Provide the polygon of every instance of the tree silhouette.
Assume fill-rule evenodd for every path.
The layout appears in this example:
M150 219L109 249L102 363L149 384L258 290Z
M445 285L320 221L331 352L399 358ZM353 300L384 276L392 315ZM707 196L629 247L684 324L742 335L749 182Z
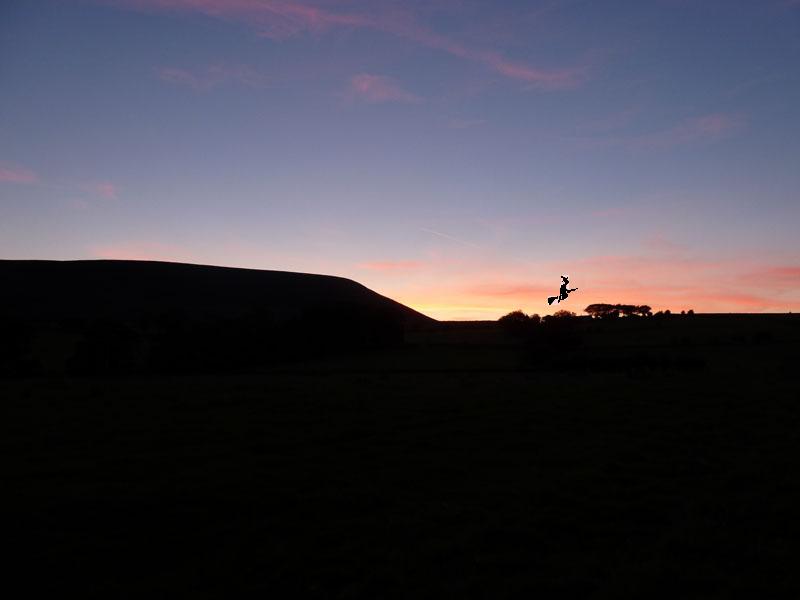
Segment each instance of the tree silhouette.
M589 305L583 310L594 318L603 318L601 319L617 318L620 313L619 305L614 305L602 303Z
M652 312L652 308L647 305L636 305L599 303L587 306L584 311L594 318L617 318L621 314L627 317L642 316L651 316Z

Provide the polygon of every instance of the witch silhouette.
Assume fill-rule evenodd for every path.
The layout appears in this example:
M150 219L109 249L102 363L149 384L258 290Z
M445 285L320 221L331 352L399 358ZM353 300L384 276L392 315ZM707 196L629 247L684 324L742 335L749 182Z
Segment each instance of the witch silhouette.
M562 275L561 277L562 281L559 292L559 295L557 296L548 297L547 301L550 306L554 301L560 302L567 299L568 295L572 292L576 291L578 288L568 289L569 280L567 276Z

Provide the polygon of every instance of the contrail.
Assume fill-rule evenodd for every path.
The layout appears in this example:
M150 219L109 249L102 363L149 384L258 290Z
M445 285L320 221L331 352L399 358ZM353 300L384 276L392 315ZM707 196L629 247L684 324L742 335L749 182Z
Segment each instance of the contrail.
M473 248L480 249L480 246L467 241L465 241L447 234L426 228L422 228L421 231L455 242L462 245Z

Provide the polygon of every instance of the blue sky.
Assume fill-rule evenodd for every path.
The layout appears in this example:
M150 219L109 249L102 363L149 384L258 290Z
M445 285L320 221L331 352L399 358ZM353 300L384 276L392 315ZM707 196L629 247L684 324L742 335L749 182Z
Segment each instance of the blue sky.
M566 272L584 294L572 310L594 301L647 303L657 308L717 311L786 311L800 308L800 197L800 2L781 0L526 1L522 2L339 0L9 0L0 9L0 258L145 258L344 275L439 318L493 318L516 308L543 314L552 310L544 301Z

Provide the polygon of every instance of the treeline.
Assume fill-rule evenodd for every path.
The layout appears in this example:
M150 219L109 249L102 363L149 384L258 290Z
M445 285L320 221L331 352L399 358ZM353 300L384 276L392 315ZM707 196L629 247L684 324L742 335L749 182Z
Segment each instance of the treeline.
M499 318L497 323L508 332L514 334L521 334L533 332L541 326L550 324L551 329L558 323L561 328L565 326L564 322L577 318L576 313L566 310L559 310L551 315L541 316L537 314L528 315L521 310L516 310ZM587 306L584 310L592 319L615 319L621 317L651 317L655 318L672 315L671 311L667 310L653 313L651 307L646 305L612 304L598 303ZM681 312L682 315L693 315L695 311L691 310Z
M628 317L644 317L670 315L673 313L669 310L652 313L652 308L646 305L611 304L598 303L587 306L584 310L588 315L594 318L616 318L621 316ZM695 311L691 310L680 312L684 315L693 315Z
M670 310L660 311L653 313L651 307L646 305L612 304L598 303L587 306L584 310L590 317L605 319L623 317L655 317L668 316L672 314ZM498 321L501 326L510 331L519 331L555 320L573 318L577 316L574 312L563 310L556 311L553 315L541 317L537 314L528 315L519 309L501 317ZM681 311L681 315L694 315L694 310Z
M556 311L553 315L548 315L541 317L537 314L533 314L529 315L520 310L516 310L498 319L499 325L509 333L519 335L529 333L539 328L539 327L552 329L558 325L563 325L566 320L573 318L577 316L574 312L563 310Z
M621 316L631 317L632 316L652 316L652 308L647 305L609 304L599 303L588 306L583 310L593 318L615 318Z

